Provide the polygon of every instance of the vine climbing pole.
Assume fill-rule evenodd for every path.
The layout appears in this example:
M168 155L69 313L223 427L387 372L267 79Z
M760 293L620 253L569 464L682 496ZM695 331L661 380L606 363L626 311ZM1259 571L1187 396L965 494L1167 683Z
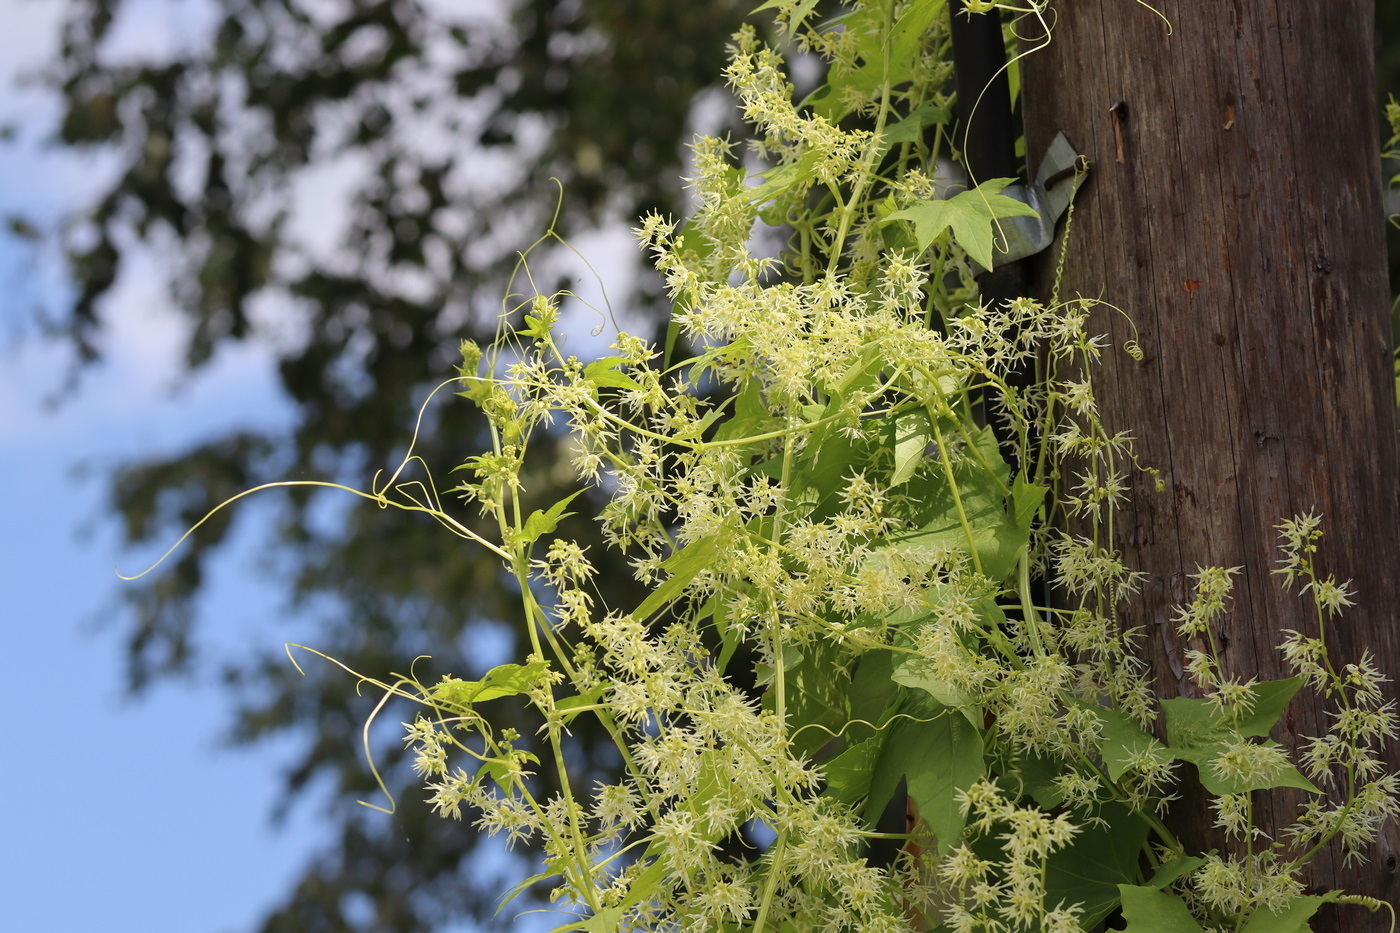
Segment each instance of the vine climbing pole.
M1173 631L1173 609L1191 599L1190 575L1200 565L1240 566L1232 612L1219 633L1228 674L1269 679L1288 676L1276 648L1282 629L1316 632L1311 602L1282 590L1273 574L1279 521L1314 509L1322 514L1321 572L1353 580L1355 604L1329 630L1340 661L1353 661L1368 649L1391 676L1400 676L1400 499L1373 64L1373 7L1365 0L1150 1L1163 16L1132 0L1054 0L1052 43L1022 63L1027 151L1034 159L1060 130L1094 165L1076 203L1060 297L1103 297L1123 311L1097 311L1096 326L1110 337L1096 385L1106 427L1133 433L1141 462L1161 470L1162 490L1144 473L1134 477L1131 504L1118 516L1115 545L1145 578L1139 597L1125 608L1124 625L1142 626L1153 675L1162 694L1195 693L1182 674L1184 646ZM1400 904L1400 840L1393 825L1363 865L1346 865L1328 852L1313 863L1309 885L1340 887ZM1287 744L1325 730L1325 712L1302 693L1272 737ZM1291 823L1303 798L1291 792L1258 795L1262 826L1273 832ZM1318 914L1315 929L1386 930L1390 916L1351 909ZM1186 798L1171 817L1188 838L1213 846L1210 812ZM1040 294L1048 293L1054 262L1041 258L1035 276ZM1120 349L1135 338L1144 353L1139 362Z

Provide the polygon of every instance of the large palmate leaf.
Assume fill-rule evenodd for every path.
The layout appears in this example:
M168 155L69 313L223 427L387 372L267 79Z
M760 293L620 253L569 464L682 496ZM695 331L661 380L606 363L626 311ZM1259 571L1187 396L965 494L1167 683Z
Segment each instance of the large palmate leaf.
M1016 179L1002 178L984 182L973 189L960 192L947 199L919 200L909 207L891 214L886 220L906 220L913 223L919 250L926 250L943 230L951 229L953 237L971 258L987 269L992 267L996 223L998 219L1022 216L1037 216L1035 209L1021 201L999 193Z

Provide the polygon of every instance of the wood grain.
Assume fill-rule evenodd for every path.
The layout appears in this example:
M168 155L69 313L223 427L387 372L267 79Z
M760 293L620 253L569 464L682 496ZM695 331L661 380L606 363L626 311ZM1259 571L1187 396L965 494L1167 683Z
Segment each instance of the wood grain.
M1189 574L1204 565L1243 566L1231 616L1221 632L1227 669L1266 680L1286 675L1276 648L1282 629L1315 630L1309 604L1281 590L1273 574L1279 520L1320 509L1326 533L1319 560L1325 572L1354 580L1358 604L1338 621L1335 642L1344 661L1371 650L1385 670L1400 676L1397 607L1400 602L1400 500L1372 44L1374 8L1362 0L1156 0L1174 29L1133 0L1059 0L1052 44L1022 64L1027 152L1040 154L1058 130L1093 161L1092 175L1076 204L1062 296L1104 297L1125 313L1098 311L1095 322L1112 343L1096 382L1108 430L1130 430L1142 461L1163 471L1165 492L1138 476L1131 506L1119 519L1117 545L1148 580L1125 620L1145 630L1154 677L1167 695L1194 692L1182 677L1182 649L1171 624L1173 608L1190 599ZM1346 888L1398 902L1400 839L1392 826L1364 866L1345 866L1330 853L1319 859L1309 885ZM1321 707L1297 699L1275 738L1288 743L1326 728ZM1385 931L1390 917L1351 909L1324 917L1317 928ZM1196 840L1215 845L1199 800L1186 799L1172 819ZM1273 794L1260 801L1272 826L1288 825L1300 801L1295 795ZM1135 362L1120 347L1137 338L1145 359ZM1053 269L1041 262L1042 295Z

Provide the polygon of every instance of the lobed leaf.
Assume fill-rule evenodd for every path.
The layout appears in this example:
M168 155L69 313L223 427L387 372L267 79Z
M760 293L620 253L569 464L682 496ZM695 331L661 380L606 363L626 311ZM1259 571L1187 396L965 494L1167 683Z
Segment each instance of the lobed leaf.
M1155 887L1119 884L1124 919L1128 922L1124 933L1206 933L1191 914L1186 904L1176 895L1159 890Z
M885 220L908 220L913 224L919 249L926 250L943 230L950 229L954 238L970 257L986 269L993 268L994 229L997 219L1021 216L1037 216L1035 208L999 192L1016 179L1002 178L990 180L946 199L916 201L911 207L890 214Z

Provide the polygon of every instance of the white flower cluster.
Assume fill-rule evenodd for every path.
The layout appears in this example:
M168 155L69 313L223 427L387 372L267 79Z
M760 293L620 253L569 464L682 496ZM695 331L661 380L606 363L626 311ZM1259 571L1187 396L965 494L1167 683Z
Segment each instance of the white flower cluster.
M1020 300L982 307L958 247L917 248L884 219L935 191L922 170L934 154L880 135L893 116L946 111L946 72L921 58L901 82L867 85L879 19L858 3L841 30L806 29L811 3L780 4L779 19L846 78L847 111L873 117L877 130L854 130L794 102L781 58L744 29L726 74L772 168L752 187L728 142L701 138L694 147L695 213L683 224L652 214L637 229L673 303L673 338L695 355L674 366L644 340L622 333L605 359L585 364L556 342L557 301L538 296L518 309L525 322L487 351L464 347L463 394L479 404L492 425L494 448L468 460L459 494L494 517L531 626L528 662L479 683L428 694L440 713L408 727L414 762L439 812L541 849L560 909L611 920L616 929L900 931L921 919L959 931L1078 931L1084 909L1051 898L1046 864L1125 806L1156 829L1178 768L1173 752L1144 732L1158 714L1134 632L1123 630L1116 613L1141 582L1109 543L1136 464L1129 435L1106 432L1089 377L1103 344L1088 328L1093 303ZM1298 861L1336 836L1353 856L1395 812L1396 778L1383 772L1376 749L1395 735L1397 719L1370 658L1336 670L1327 656L1324 624L1350 602L1347 586L1314 574L1316 518L1286 522L1284 576L1317 604L1318 633L1290 634L1282 649L1301 679L1338 705L1334 729L1305 746L1302 769L1338 794L1309 805L1288 840L1299 855L1212 856L1177 885L1196 907L1229 913L1288 902ZM859 809L878 761L851 759L897 718L898 690L914 691L975 733L978 779L945 789L967 824L959 839L919 851L930 827L917 825L891 869L867 861L874 830ZM606 496L600 525L652 595L629 612L605 606L590 555L554 532L561 509L525 514L530 439L539 432L568 430L576 475ZM1233 570L1201 571L1195 600L1176 619L1190 646L1186 671L1223 721L1239 725L1260 685L1222 672L1213 628L1227 608ZM1259 787L1294 772L1282 749L1238 730L1197 764L1224 786ZM568 758L570 723L592 715L616 744L619 767L607 781ZM538 740L497 728L471 704L501 695L527 700L544 720ZM1216 795L1215 820L1235 839L1257 839L1248 790ZM1054 802L1040 807L1019 790L1018 764L1032 759L1060 769L1040 790ZM754 233L760 221L792 232L787 253L763 256ZM1057 607L1037 606L1033 577L1054 579ZM1033 386L1014 388L1011 373L1034 368ZM856 683L869 670L890 671L887 684ZM947 41L942 21L927 30L930 48ZM857 711L859 688L886 706ZM929 5L894 4L902 17Z

